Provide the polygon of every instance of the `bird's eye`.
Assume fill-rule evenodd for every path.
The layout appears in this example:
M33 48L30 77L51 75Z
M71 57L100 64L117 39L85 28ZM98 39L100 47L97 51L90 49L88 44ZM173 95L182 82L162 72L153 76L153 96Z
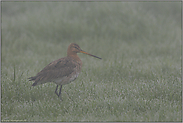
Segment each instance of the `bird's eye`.
M77 47L73 47L77 49L79 48Z

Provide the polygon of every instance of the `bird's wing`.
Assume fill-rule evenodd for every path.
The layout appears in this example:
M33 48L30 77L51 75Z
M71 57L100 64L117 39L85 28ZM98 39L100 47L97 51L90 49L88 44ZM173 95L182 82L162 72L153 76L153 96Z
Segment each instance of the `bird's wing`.
M30 78L30 80L35 81L36 83L40 81L40 82L42 81L47 82L52 81L59 78L63 78L62 77L70 75L73 71L74 73L74 71L76 67L77 66L75 62L73 62L73 59L64 57L65 58L62 58L52 62L49 64L35 76Z

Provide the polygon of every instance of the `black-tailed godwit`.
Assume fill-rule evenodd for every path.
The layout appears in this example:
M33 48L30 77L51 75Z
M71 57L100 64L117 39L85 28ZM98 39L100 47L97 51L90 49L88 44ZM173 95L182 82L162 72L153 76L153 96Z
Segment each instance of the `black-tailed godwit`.
M35 82L31 85L34 86L42 84L49 82L53 82L56 84L57 84L55 91L55 94L59 97L61 94L62 85L67 84L75 80L78 76L81 70L82 64L82 62L78 56L77 53L83 53L92 56L96 58L101 59L101 58L90 54L82 50L81 49L78 44L72 43L68 46L67 52L67 56L54 61L49 64L35 76L29 78L28 77L29 81L33 81ZM59 85L60 87L59 94L57 91ZM62 101L62 98L61 99Z

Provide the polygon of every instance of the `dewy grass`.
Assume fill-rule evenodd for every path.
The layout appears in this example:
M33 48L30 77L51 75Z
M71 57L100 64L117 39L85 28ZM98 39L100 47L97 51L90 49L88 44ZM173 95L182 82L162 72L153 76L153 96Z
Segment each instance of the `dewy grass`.
M182 98L181 69L181 22L179 17L181 17L181 9L180 2L143 2L52 2L2 2L2 45L1 96L1 121L52 121L63 121L67 122L72 121L110 121L112 122L119 121L123 122L128 121L158 121L171 122L182 121ZM67 47L72 42L77 43L82 49L87 51L92 54L102 57L102 60L97 60L86 55L78 54L83 63L82 71L77 79L73 82L67 85L63 86L62 95L63 101L57 98L54 92L56 85L53 83L44 84L36 87L32 87L32 82L29 82L27 78L33 76L49 63L66 55ZM170 12L171 7L174 11Z

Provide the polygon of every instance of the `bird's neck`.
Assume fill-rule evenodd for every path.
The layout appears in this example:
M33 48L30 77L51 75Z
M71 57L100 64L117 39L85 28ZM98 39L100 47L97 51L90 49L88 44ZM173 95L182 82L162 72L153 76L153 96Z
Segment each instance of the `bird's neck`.
M81 62L81 60L78 56L77 53L73 53L71 54L67 54L68 57L70 57L78 62Z

